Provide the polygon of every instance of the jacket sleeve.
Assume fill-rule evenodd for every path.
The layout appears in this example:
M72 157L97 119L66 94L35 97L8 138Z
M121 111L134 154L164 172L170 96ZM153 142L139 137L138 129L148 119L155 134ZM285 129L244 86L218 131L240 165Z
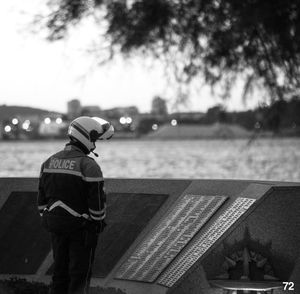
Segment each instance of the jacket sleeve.
M37 203L38 209L40 216L42 216L43 212L47 205L47 201L44 189L43 178L43 170L44 164L42 164L39 178L38 189Z
M93 159L89 159L89 160L84 166L83 175L84 173L84 180L86 181L87 191L87 195L89 214L92 220L97 221L101 221L105 219L106 215L106 196L104 186L104 181L103 177L102 172L99 166Z

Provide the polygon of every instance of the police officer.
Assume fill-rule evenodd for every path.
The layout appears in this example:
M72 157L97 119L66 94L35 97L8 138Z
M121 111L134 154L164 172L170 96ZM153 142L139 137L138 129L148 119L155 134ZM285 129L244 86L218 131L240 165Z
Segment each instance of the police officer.
M50 294L71 293L87 293L91 276L91 271L98 235L105 228L106 204L103 176L100 168L94 159L86 156L91 152L98 156L94 151L96 141L110 139L114 133L113 126L108 122L100 118L81 116L72 121L68 130L70 141L63 150L53 155L42 164L39 181L38 206L43 225L51 234L54 262L52 282Z

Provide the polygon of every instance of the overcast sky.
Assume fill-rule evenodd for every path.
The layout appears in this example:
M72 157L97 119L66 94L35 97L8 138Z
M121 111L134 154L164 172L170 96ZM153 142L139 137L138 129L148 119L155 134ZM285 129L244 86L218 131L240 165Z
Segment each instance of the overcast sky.
M94 56L87 54L86 49L91 43L97 34L96 28L86 24L71 34L68 40L52 43L47 42L41 34L34 34L29 30L33 15L41 10L46 0L16 0L1 2L0 19L0 34L1 38L0 55L0 104L29 106L58 111L65 112L67 100L78 98L83 105L97 105L104 109L120 106L136 105L140 111L150 112L152 98L156 95L170 99L175 96L172 87L167 87L167 82L161 66L157 64L151 68L145 66L138 57L130 62L123 62L121 58L107 66L94 68ZM191 91L189 106L180 110L199 111L204 111L222 100L212 96L208 87L204 87L201 91L195 89ZM240 96L241 90L236 89L233 99L227 102L228 110L239 110L247 108L252 108L257 105L257 99L251 99L245 107L242 102Z

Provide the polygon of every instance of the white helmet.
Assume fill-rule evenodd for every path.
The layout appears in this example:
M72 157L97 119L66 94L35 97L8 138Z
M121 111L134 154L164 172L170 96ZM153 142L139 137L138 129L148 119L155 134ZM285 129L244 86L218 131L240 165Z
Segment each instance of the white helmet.
M82 144L87 148L89 152L93 151L96 147L95 142L97 140L107 140L112 137L114 133L114 129L112 125L107 121L98 117L92 117L82 116L73 120L70 124L68 130L68 136L72 139L74 139L78 141Z

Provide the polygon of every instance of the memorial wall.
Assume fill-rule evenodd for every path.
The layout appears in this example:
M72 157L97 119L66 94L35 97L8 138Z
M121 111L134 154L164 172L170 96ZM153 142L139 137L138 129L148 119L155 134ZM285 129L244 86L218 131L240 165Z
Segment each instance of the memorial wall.
M250 289L256 293L269 291L275 293L286 293L284 287L294 288L293 293L300 293L300 183L262 182L258 181L212 180L118 179L106 179L107 199L107 227L100 236L95 258L92 285L111 290L106 293L150 294L155 293L227 293L225 291L244 293ZM50 281L52 270L52 255L48 233L41 227L40 218L36 207L37 179L31 178L1 178L0 183L0 279L6 279L13 276L46 283Z

